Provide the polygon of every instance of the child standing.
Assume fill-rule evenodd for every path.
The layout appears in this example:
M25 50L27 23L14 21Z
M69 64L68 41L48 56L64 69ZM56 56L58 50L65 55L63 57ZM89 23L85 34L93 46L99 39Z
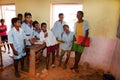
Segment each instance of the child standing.
M34 45L33 36L33 27L31 21L32 23L32 17L31 13L26 12L24 15L25 20L24 21L21 26L22 29L26 37L26 41L25 39L26 43L26 49L27 57L26 55L27 59L28 62L27 62L29 66L29 58L30 48L29 48L33 43Z
M55 66L54 64L55 60L55 52L56 46L55 46L57 43L56 39L52 32L49 30L47 30L47 24L46 23L42 23L41 26L42 32L41 30L40 37L40 41L46 44L47 50L46 64L46 69L48 69L49 65L50 57L50 53L52 53L52 68L56 67Z
M2 19L0 21L1 22L0 29L0 33L1 39L3 43L8 42L7 30L7 26L5 25L5 21L6 20ZM10 53L10 49L8 43L7 45L8 49L8 53ZM4 44L4 46L6 52L6 48Z
M40 26L38 21L34 21L32 24L34 28L34 35L35 39L39 40L40 39L40 35L39 37L41 31Z
M83 19L84 15L83 11L78 11L77 13L77 17L78 21L75 23L75 28L74 26L75 30L74 32L75 34L75 41L73 47L73 48L75 52L75 61L73 67L70 69L73 70L78 73L79 72L78 67L79 62L82 54L84 50L84 47L86 46L84 46L88 37L89 33L88 21L87 23L87 21ZM76 41L76 39L77 41L79 36L83 36L84 38L84 39L81 44L77 44Z
M23 16L20 12L17 16L21 22L22 25L23 22Z
M57 20L54 24L53 29L52 27L52 31L55 36L57 40L61 40L61 34L62 34L64 30L63 29L63 25L67 24L66 23L64 20L64 14L63 13L59 13L58 18L59 16L59 20ZM57 44L56 47L56 55L58 58L59 54L59 46L61 45Z
M32 17L31 13L27 13L27 11L24 15L25 20L22 24L21 27L25 34L27 38L26 43L27 46L31 46L32 43L33 45L32 37L33 39L33 27L31 23L32 21Z
M64 42L61 44L61 54L60 59L59 66L61 66L63 55L64 57L65 52L67 52L67 57L64 64L63 69L66 69L67 68L67 64L71 53L72 44L74 35L75 34L69 31L69 26L68 25L64 25L63 28L64 29L64 33L62 34L62 38L60 39Z
M40 25L38 21L33 21L32 26L33 24L34 32L34 39L36 40L40 40L40 31L41 33ZM44 55L42 54L44 49L45 48L41 49L40 51L36 52L36 61L39 61L40 56Z
M25 71L24 64L24 56L26 55L25 50L24 38L25 36L23 30L20 28L21 24L20 20L17 18L13 18L12 21L13 28L9 31L8 38L8 42L9 42L11 47L13 51L14 57L14 61L15 75L16 77L20 77L20 72L19 74L18 68L19 60L21 63L21 70Z

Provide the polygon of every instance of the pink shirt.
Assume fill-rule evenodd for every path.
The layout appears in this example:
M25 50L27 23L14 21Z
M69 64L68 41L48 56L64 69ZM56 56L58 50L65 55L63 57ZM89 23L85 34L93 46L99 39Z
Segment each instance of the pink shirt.
M1 30L6 29L5 31L1 32L0 32L0 37L1 36L6 36L7 35L6 31L7 31L7 26L5 25L0 25L0 30L1 31Z

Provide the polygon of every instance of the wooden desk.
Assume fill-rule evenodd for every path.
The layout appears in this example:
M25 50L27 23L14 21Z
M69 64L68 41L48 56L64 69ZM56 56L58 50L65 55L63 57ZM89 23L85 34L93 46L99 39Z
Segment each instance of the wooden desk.
M37 45L32 45L30 48L30 53L29 60L30 58L29 70L29 74L34 76L36 72L35 69L36 71L35 67L36 69L35 62L35 53L40 50L44 48L45 46L45 44L41 44Z

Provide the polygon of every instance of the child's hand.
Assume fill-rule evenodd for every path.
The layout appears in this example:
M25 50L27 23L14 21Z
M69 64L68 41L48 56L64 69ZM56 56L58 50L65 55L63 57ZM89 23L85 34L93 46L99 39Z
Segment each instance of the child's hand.
M37 42L37 39L35 38L32 39L33 42Z
M31 44L34 44L34 42L31 38L31 40L29 40Z
M61 37L63 37L64 32L62 32Z
M58 37L55 39L58 40Z
M76 37L74 35L73 40L74 41L76 41Z
M18 54L19 53L15 50L13 50L13 54L17 56Z
M84 40L81 44L81 46L84 46L85 45L85 41Z
M44 45L46 45L46 42L43 42Z
M45 33L44 36L45 38L48 37L48 33Z
M23 48L23 54L26 50L26 47Z
M71 51L74 51L74 48L72 44Z

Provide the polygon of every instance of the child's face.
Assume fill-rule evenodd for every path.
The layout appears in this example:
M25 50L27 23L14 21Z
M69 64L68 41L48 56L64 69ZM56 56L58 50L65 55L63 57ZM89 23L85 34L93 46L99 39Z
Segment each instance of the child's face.
M43 32L46 32L47 31L46 27L47 29L47 25L43 25L42 28Z
M4 25L5 21L3 21L2 20L1 25Z
M78 20L82 19L83 17L84 16L80 13L77 13L77 16Z
M39 24L35 24L35 29L38 30L40 29L40 25Z
M17 17L21 20L23 19L23 16L21 16Z
M63 28L66 33L70 32L69 31L69 28L66 26L63 27Z
M25 21L28 23L31 23L32 20L32 16L28 15L25 17Z
M16 20L18 21L15 23L14 24L15 27L21 27L21 23L20 20Z
M63 15L60 15L59 18L60 21L63 21L64 17Z

